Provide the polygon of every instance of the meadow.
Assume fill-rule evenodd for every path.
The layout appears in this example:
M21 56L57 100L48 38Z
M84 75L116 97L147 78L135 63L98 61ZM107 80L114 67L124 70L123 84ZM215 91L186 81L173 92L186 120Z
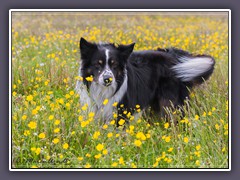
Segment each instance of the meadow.
M228 168L229 129L228 124L228 62L228 18L226 14L183 14L146 13L141 15L136 13L125 14L115 13L70 13L12 12L12 19L12 96L12 117L11 121L12 147L11 152L12 168ZM186 116L181 119L177 111L171 112L171 119L157 119L153 124L143 118L136 118L130 114L130 125L125 129L116 130L115 126L117 114L113 114L112 121L108 124L104 124L94 119L94 113L89 111L87 106L80 106L79 101L80 96L76 93L75 88L76 82L82 78L78 76L78 71L80 59L79 42L81 36L89 41L118 43L126 44L136 42L135 50L142 50L172 47L180 48L196 54L208 54L214 57L216 61L215 70L211 78L202 85L195 88L190 92L191 99L186 102ZM177 120L179 124L173 125L172 120ZM138 107L140 112L142 107Z

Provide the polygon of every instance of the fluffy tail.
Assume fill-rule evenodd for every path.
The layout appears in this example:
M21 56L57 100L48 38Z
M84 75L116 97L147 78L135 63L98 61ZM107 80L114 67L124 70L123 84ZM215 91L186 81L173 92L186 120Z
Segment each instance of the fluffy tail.
M166 52L172 56L177 60L176 64L171 67L172 71L174 72L176 77L180 79L181 81L195 84L199 84L203 82L209 78L213 72L215 63L215 61L212 56L204 55L197 55L195 56L185 51L179 49L173 48L163 50ZM162 49L157 49L161 51L162 51Z

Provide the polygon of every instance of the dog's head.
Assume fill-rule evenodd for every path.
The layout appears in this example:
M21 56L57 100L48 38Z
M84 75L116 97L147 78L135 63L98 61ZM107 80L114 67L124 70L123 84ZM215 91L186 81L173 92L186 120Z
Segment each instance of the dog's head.
M106 87L115 85L123 77L125 72L124 70L126 66L127 60L131 53L132 53L134 46L135 43L128 45L122 45L116 46L113 44L108 43L106 44L97 44L86 41L83 37L80 40L80 50L82 63L81 68L81 73L84 79L91 76L93 77L93 81L101 85Z

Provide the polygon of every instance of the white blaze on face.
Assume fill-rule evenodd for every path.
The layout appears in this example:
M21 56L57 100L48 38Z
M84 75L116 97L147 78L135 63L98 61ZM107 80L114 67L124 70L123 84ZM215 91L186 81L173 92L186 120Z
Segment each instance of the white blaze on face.
M110 50L109 49L105 49L106 62L105 67L101 74L100 75L98 81L99 79L99 84L104 85L105 83L104 84L104 79L103 77L107 75L107 76L111 76L112 78L112 84L111 86L115 84L115 78L113 74L113 73L109 67L108 63L109 59L109 54Z
M109 49L105 49L106 62L107 67L108 66L109 54Z

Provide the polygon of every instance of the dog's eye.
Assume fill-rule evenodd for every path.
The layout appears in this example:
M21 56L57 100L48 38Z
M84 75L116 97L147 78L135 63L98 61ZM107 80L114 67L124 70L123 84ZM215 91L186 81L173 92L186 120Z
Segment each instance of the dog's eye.
M114 64L115 62L115 60L111 60L111 64Z

